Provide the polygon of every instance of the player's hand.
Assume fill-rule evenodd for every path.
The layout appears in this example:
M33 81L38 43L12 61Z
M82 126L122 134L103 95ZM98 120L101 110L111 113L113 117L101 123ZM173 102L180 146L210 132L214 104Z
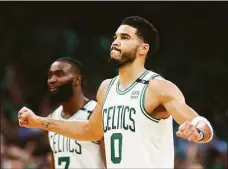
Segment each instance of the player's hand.
M191 142L199 142L201 138L201 136L199 132L197 130L195 126L188 121L185 122L179 126L179 130L176 133L177 136L187 140Z
M23 107L18 113L18 118L19 126L29 128L38 128L39 124L39 118L38 116L34 114L34 112L26 107Z

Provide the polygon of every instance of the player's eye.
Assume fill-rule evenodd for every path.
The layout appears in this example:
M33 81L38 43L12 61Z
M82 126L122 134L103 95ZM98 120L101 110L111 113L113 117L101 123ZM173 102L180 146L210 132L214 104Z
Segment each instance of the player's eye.
M59 72L56 72L56 76L60 77L64 75L65 74L61 71L57 71Z
M122 39L125 40L129 39L130 38L126 36L122 36Z
M49 80L52 76L52 73L48 73L48 78Z

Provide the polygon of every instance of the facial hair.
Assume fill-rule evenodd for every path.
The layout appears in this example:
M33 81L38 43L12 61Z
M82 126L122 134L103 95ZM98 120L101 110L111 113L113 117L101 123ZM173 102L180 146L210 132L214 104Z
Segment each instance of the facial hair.
M51 102L58 104L60 103L60 104L68 101L72 98L73 94L73 80L72 80L68 81L68 82L57 87L56 91L54 92L49 92L49 95Z
M138 48L134 49L128 52L123 53L120 59L118 59L110 57L109 62L110 63L116 67L116 68L120 68L124 66L133 62L136 58L137 49ZM119 52L121 53L120 49Z

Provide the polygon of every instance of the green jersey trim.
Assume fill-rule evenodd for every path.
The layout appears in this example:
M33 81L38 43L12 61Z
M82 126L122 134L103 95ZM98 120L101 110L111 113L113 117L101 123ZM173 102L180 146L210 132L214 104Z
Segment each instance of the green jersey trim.
M144 86L141 94L140 101L140 106L141 110L146 117L154 122L159 123L160 119L158 119L149 115L150 114L146 111L145 106L145 98L146 90L148 86L148 84ZM150 78L150 80L160 75L156 74L153 74Z
M110 81L112 82L110 82L105 95L103 102L101 106L102 110L103 108L103 107L107 98L109 92L114 82L117 77L117 76Z
M129 92L137 83L136 81L134 82L129 86L125 89L124 90L120 90L119 87L120 84L119 79L116 85L116 90L118 94L123 95ZM145 71L144 74L143 72L139 78L140 79L144 78L148 73L148 71Z

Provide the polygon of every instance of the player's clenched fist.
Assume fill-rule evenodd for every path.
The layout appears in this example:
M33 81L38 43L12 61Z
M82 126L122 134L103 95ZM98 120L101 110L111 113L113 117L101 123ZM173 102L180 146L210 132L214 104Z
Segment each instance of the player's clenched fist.
M23 127L32 128L38 128L39 124L39 120L38 116L35 115L32 110L29 109L25 107L24 107L18 112L18 116L19 126Z
M198 142L202 140L203 136L202 132L201 132L192 124L188 121L185 122L179 126L179 129L176 134L178 136L192 142Z

